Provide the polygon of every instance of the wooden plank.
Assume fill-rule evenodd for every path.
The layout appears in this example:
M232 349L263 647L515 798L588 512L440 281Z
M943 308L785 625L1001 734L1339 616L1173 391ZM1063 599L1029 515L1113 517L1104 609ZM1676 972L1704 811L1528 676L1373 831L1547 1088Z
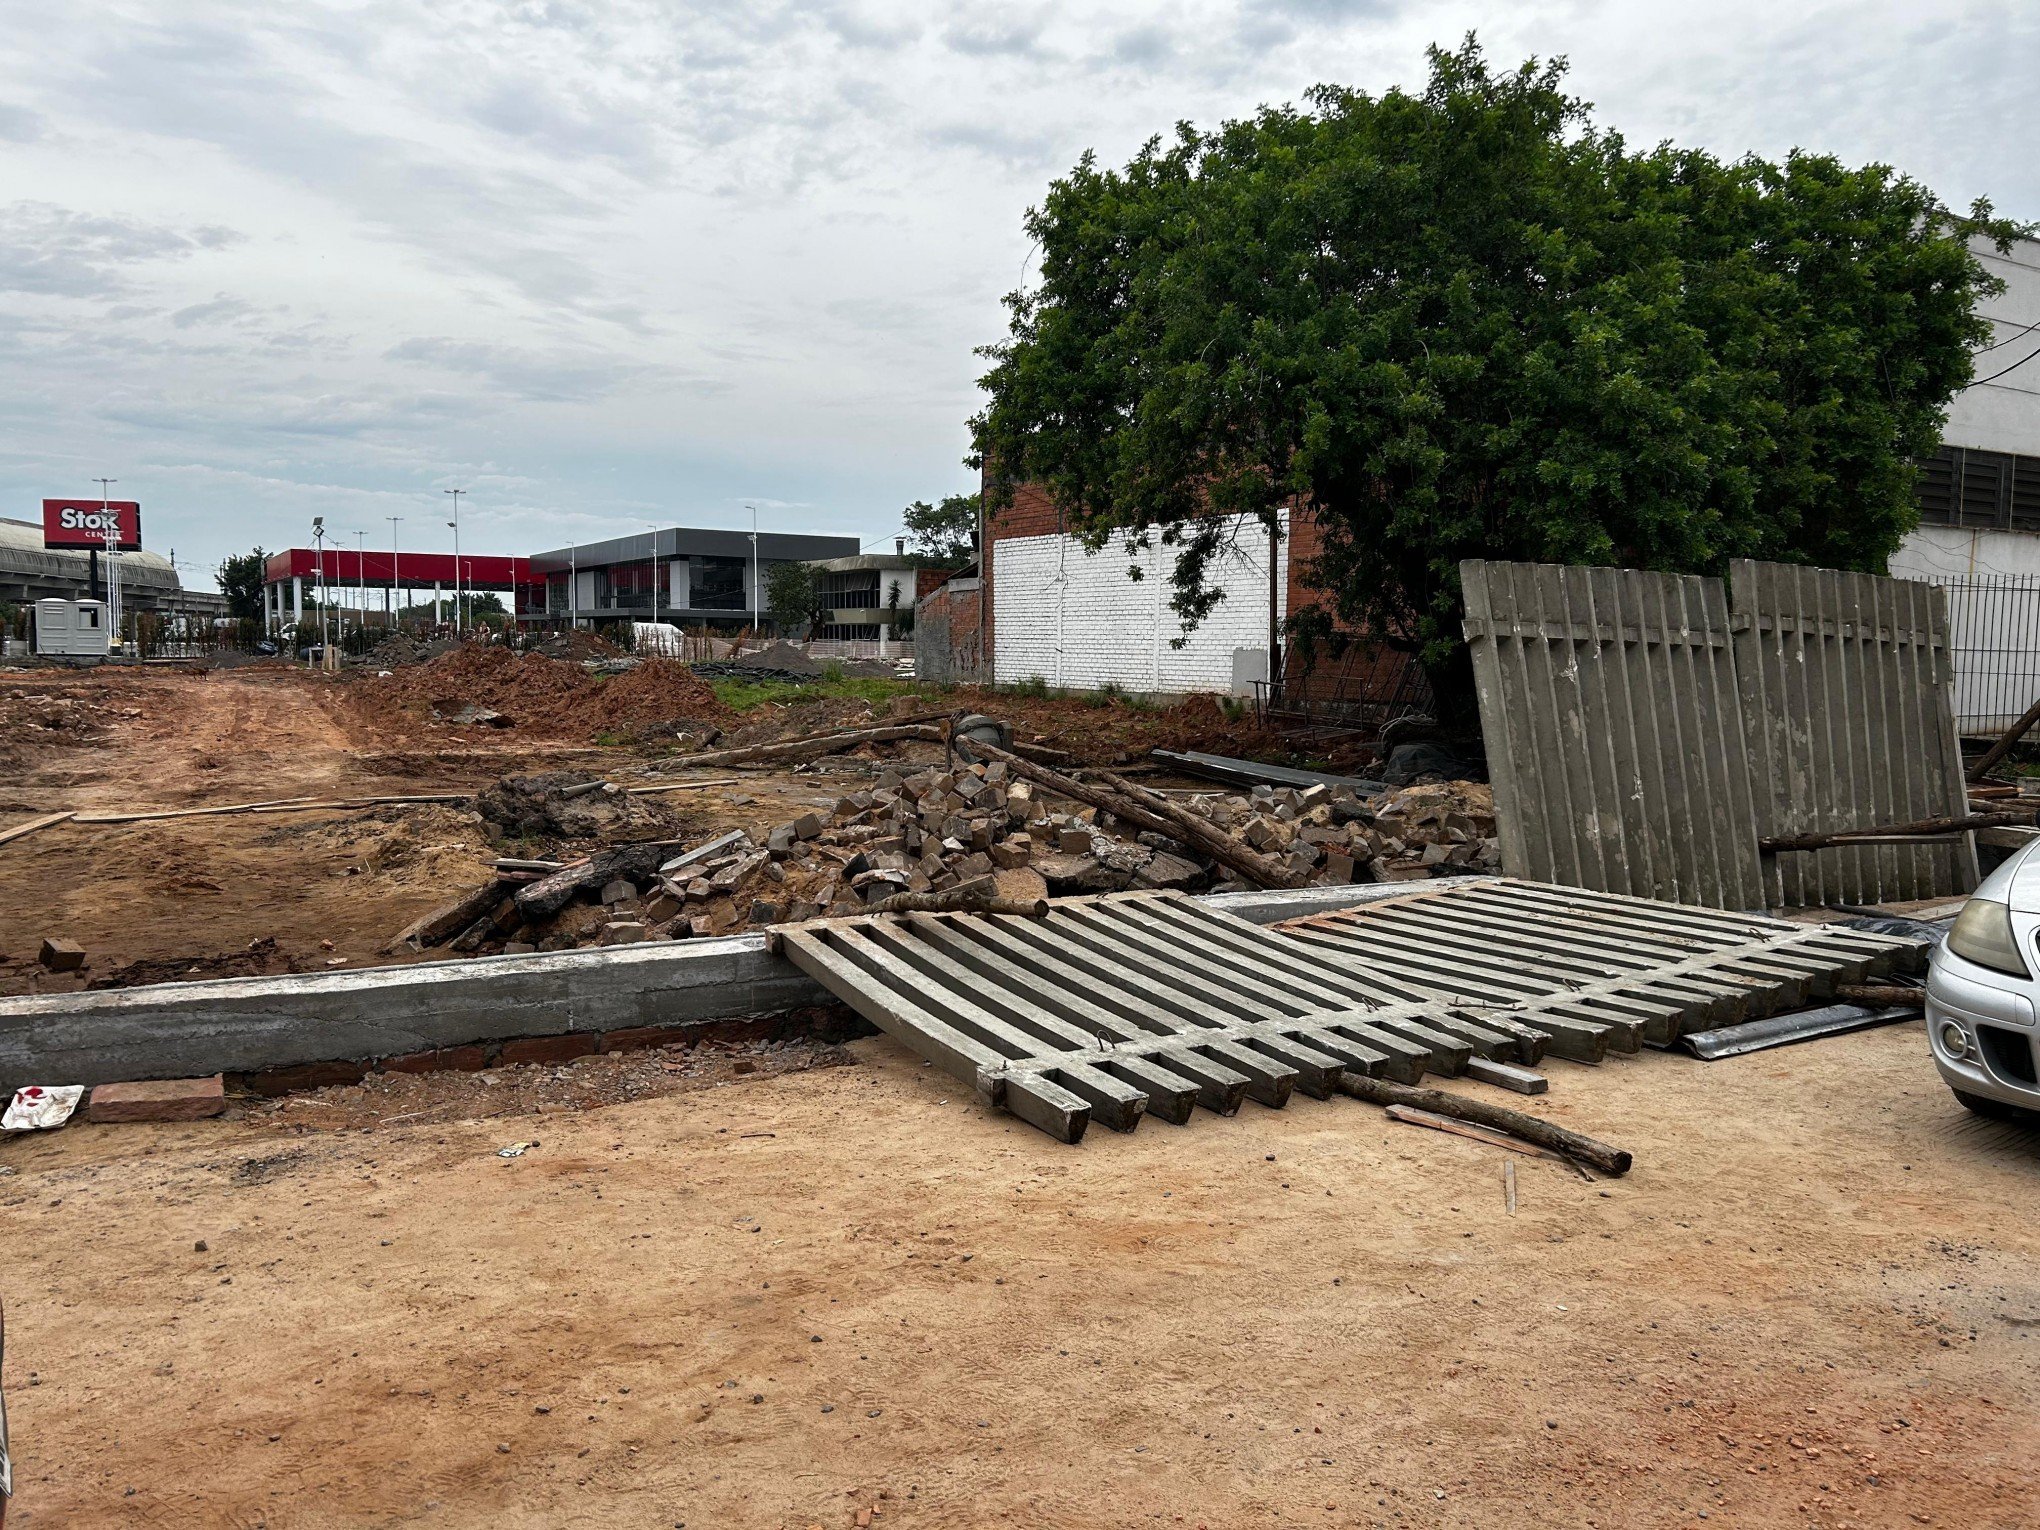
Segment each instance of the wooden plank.
M1390 1105L1384 1108L1387 1115L1398 1122L1424 1127L1530 1156L1566 1162L1564 1155L1500 1132L1407 1105Z
M76 818L77 813L73 810L46 815L12 827L0 833L0 844L6 844L26 837L42 829Z

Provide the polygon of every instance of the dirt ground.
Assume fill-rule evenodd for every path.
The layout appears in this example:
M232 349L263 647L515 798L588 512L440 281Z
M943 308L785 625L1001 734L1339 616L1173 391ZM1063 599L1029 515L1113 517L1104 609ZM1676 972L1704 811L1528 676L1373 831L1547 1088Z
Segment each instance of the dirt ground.
M1965 1116L1932 1075L1917 1024L1710 1064L1651 1054L1591 1071L1559 1064L1542 1112L1634 1150L1629 1178L1591 1184L1554 1162L1518 1160L1519 1212L1505 1214L1500 1151L1401 1125L1354 1101L1311 1102L1061 1145L978 1102L883 1038L853 1044L854 1065L736 1077L591 1110L370 1126L358 1095L322 1130L317 1095L186 1126L81 1127L0 1147L9 1402L18 1485L9 1526L958 1526L1669 1526L2031 1526L2040 1467L2040 1227L2029 1214L2040 1137ZM404 1081L409 1110L434 1087L475 1087L442 1077Z
M0 848L0 993L59 992L83 987L393 963L384 946L413 920L479 881L490 848L479 819L450 805L311 814L199 817L124 825L59 825ZM361 677L338 682L289 669L254 666L205 674L176 670L0 673L0 829L56 811L128 812L301 797L338 798L471 792L509 772L585 767L591 774L628 774L651 754L644 746L595 747L503 731L422 724L374 701ZM738 825L756 829L838 799L843 789L824 773L749 773L734 787L660 797L710 833ZM35 963L42 938L55 935L81 943L90 961L81 975L49 975Z
M571 769L626 779L675 749L670 710L711 711L729 743L752 743L872 718L874 705L856 699L767 705L732 715L673 664L596 683L576 666L480 650L380 677L368 670L330 677L269 663L205 672L178 668L0 671L0 831L52 811L131 812L283 799L471 793L506 774ZM63 992L92 987L394 963L419 957L384 949L409 923L476 883L493 848L475 814L455 806L386 807L355 812L198 817L124 825L58 825L0 848L0 994ZM1258 735L1226 721L1210 697L1166 708L960 691L879 702L880 716L992 705L1029 738L1047 740L1087 761L1140 759L1149 747L1247 748ZM734 786L657 797L704 837L738 826L756 833L837 799L869 778L874 763L845 757L804 770L737 771ZM461 727L433 718L466 697L525 714L514 728ZM47 974L35 959L47 936L77 941L89 955L82 973ZM940 758L939 745L887 745L888 761ZM569 695L572 729L532 726Z

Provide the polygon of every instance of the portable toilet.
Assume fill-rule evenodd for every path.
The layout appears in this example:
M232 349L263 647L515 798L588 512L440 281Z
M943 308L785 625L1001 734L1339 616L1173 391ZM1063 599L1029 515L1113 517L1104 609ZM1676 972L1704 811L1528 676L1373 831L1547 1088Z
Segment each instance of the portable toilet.
M110 651L106 607L102 600L39 599L35 605L35 651L39 656L62 657L107 657Z

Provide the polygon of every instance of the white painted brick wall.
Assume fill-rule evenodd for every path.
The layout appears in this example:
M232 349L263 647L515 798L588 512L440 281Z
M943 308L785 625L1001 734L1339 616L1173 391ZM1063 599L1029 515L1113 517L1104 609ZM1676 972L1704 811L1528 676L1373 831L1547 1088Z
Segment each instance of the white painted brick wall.
M1180 620L1169 607L1176 549L1160 546L1133 555L1123 533L1096 554L1087 554L1075 537L1053 535L1005 539L993 544L996 681L1005 685L1038 676L1060 689L1095 689L1111 682L1133 692L1227 692L1232 686L1234 649L1247 648L1265 656L1268 639L1268 537L1258 523L1237 524L1241 549L1214 561L1209 576L1226 596L1177 650L1170 641L1182 635ZM1131 579L1129 566L1137 559L1146 577ZM1286 616L1286 590L1282 589L1280 615ZM1287 512L1282 521L1286 552Z

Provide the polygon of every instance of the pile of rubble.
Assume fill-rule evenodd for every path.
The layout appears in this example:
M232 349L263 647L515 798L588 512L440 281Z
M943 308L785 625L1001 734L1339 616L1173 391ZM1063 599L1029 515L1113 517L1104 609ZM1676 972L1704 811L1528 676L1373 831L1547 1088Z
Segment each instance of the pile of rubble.
M769 831L761 843L741 828L689 848L674 840L623 843L571 862L499 861L497 880L414 926L404 937L415 949L446 942L460 952L559 950L651 940L713 937L761 926L856 914L899 894L938 894L984 885L1013 900L1145 888L1236 890L1242 886L1189 845L1152 831L1136 831L1108 813L1064 803L995 762L949 768L881 769L869 786ZM1188 796L1192 811L1305 880L1324 882L1405 880L1498 866L1492 803L1485 784L1458 782L1413 787L1370 799L1324 786Z

